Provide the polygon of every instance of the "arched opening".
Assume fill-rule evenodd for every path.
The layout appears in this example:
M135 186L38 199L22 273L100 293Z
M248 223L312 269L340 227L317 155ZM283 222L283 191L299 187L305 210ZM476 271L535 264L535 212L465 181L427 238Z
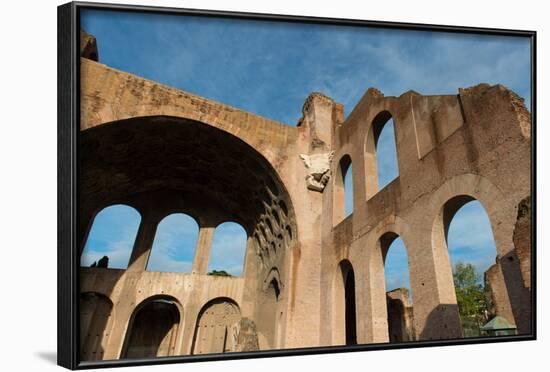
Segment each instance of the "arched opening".
M123 354L122 358L147 358L173 355L177 354L175 350L177 333L180 321L180 313L177 302L173 298L166 296L161 296L146 300L136 308L130 320Z
M339 161L337 173L335 178L334 191L334 224L336 225L353 213L353 177L351 156L345 154Z
M93 267L127 269L141 219L140 213L135 209L129 206L120 204L116 204L103 209L95 216L82 253L80 263L82 267Z
M271 298L275 300L276 303L279 299L280 293L280 289L278 281L274 278L275 279L272 279L269 285L269 289L272 294Z
M246 251L247 241L247 234L244 228L239 224L235 222L224 222L216 227L213 238L208 267L208 274L222 276L241 276L243 269L244 259Z
M83 215L87 215L106 200L122 200L136 205L147 214L148 219L142 239L135 268L147 268L145 255L150 256L148 270L153 270L157 259L157 247L150 253L154 233L150 231L156 213L160 211L167 213L182 211L202 221L234 221L240 224L249 235L258 235L259 247L267 270L283 258L287 249L297 237L295 214L289 195L276 170L265 156L240 138L210 124L182 118L163 116L151 116L127 119L103 124L80 132L81 149L79 166L82 171L80 201ZM215 251L212 260L195 260L197 273L208 272L208 264L216 261ZM210 246L211 232L205 230L198 242L201 252ZM283 238L281 250L277 246L279 233L285 237L284 231L288 231L288 241ZM273 242L277 251L276 257L268 256ZM269 236L266 219L270 223L274 236ZM250 260L250 265L256 265L256 260ZM181 271L181 267L167 270Z
M499 316L505 319L508 324L514 325L514 317L508 297L501 266L496 260L497 251L489 218L482 204L471 196L461 195L448 200L443 209L443 218L445 238L453 274L453 280L463 336L468 337L482 336L480 328L494 317ZM496 303L491 302L497 296Z
M367 195L367 199L369 199L399 176L396 140L394 122L391 114L387 111L381 111L374 119L366 138L365 147L365 164Z
M183 213L175 213L167 216L161 220L157 227L149 259L147 263L147 271L172 272L191 272L198 237L199 227L195 219Z
M236 341L233 336L234 330L241 318L239 306L232 300L227 298L217 298L205 304L199 313L196 325L193 339L192 354L222 353L226 352L235 351Z
M152 116L127 119L99 125L80 132L80 148L79 167L82 171L79 203L85 216L106 200L124 201L137 206L147 218L148 226L141 241L143 248L136 270L143 268L150 270L155 259L156 246L152 232L158 213L171 213L182 210L204 222L205 231L201 231L198 245L201 250L214 239L212 224L218 221L234 221L240 224L250 236L257 237L256 252L262 259L256 260L251 252L247 257L245 270L265 278L271 268L288 261L286 255L299 236L293 204L285 187L278 174L278 164L273 164L264 156L263 149L258 150L242 139L256 141L244 133L241 138L211 124L183 118L163 116ZM264 292L273 304L268 310L276 320L283 308L280 299L286 291L280 281L278 286L253 288L255 297L254 309L264 300ZM216 252L215 246L210 260L194 260L197 276L189 284L197 286L205 281L199 276L208 272L208 264L215 264ZM212 283L214 291L222 283L211 278L205 282ZM94 277L89 287L102 283ZM271 221L272 236L268 231L267 218ZM145 263L145 255L149 256L149 267ZM130 289L135 287L133 283L127 281ZM276 344L274 335L269 341ZM277 287L280 292L277 302ZM151 251L146 248L154 246ZM237 280L234 285L240 286Z
M397 234L389 232L383 235L380 239L380 246L384 261L384 277L388 330L388 338L389 342L398 342L411 341L415 339L412 296L411 292L408 260L406 248L403 241Z
M339 265L342 276L344 291L344 307L345 329L345 345L352 345L357 344L356 308L355 289L355 278L354 271L351 264L348 260L343 260Z
M92 292L80 294L80 360L85 361L104 360L104 354L107 349L113 323L113 305L110 299L103 295Z
M377 172L378 180L378 188L382 189L392 181L399 176L395 135L394 123L391 117L383 126L376 143Z

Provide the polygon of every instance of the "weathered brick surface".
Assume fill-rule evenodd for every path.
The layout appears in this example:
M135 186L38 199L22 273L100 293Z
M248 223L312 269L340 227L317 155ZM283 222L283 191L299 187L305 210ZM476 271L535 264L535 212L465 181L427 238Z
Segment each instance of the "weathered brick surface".
M518 214L513 236L514 244L518 258L519 258L521 271L523 278L525 287L531 289L531 251L532 247L531 242L531 216L532 212L531 207L531 197L527 197L521 201L518 207Z
M415 338L413 308L409 296L409 291L404 288L398 288L386 293L387 300L389 331L389 342L398 342L413 341Z
M484 274L484 281L488 291L487 294L489 305L489 317L500 316L506 319L510 324L515 324L514 317L508 298L508 293L501 266L497 260L497 263L491 266Z
M424 96L411 90L398 97L388 97L371 87L344 121L342 105L317 92L306 99L298 127L292 127L177 89L122 72L93 61L93 40L83 34L81 67L80 200L79 242L83 246L96 212L109 205L121 202L135 207L143 217L128 270L85 268L81 269L81 292L105 296L86 303L103 308L101 320L110 327L109 335L84 355L100 352L103 359L121 358L130 318L152 298L170 299L183 315L177 327L171 329L174 340L166 350L173 354L192 354L193 338L201 310L212 300L227 299L240 310L232 313L248 320L236 334L237 344L225 344L235 350L260 349L338 345L346 342L346 316L345 287L341 262L354 273L356 334L358 343L389 342L396 320L388 312L384 279L384 263L388 242L399 235L407 249L413 303L405 307L406 335L424 340L462 337L446 240L447 227L456 210L469 200L479 200L489 216L497 248L497 263L486 274L496 312L518 326L518 333L530 333L530 178L531 160L530 115L517 95L501 85L482 85L458 90L456 95ZM192 273L161 273L145 271L157 224L166 215L179 211L197 218L200 229ZM247 230L248 238L243 276L237 278L206 276L213 231L221 221L237 221ZM400 176L380 191L377 186L376 139L387 118L394 122ZM327 160L329 182L322 188L308 188L309 172L302 159L314 157ZM344 219L343 157L350 160L353 167L353 213Z

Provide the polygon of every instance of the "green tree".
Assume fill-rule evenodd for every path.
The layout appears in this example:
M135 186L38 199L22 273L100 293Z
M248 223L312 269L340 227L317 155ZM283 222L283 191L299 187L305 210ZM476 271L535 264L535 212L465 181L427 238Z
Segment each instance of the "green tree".
M473 323L480 325L486 321L486 313L488 307L483 285L480 284L479 275L472 264L466 264L459 262L455 265L453 273L454 282L458 306L461 319L463 326Z
M219 276L224 276L231 277L232 275L228 273L224 270L212 270L212 271L208 273L208 275Z

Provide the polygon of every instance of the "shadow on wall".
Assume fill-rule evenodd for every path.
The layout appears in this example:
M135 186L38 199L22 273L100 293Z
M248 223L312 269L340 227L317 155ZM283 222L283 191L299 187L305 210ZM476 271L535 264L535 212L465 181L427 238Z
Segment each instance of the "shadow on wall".
M80 294L80 359L84 361L104 360L105 345L107 345L113 322L112 321L113 304L107 296L92 292L89 292Z
M397 289L386 293L386 297L388 318L388 324L389 342L400 342L413 341L415 340L414 319L413 308L408 300L409 297L408 290L401 288ZM393 298L397 294L403 296L400 298Z
M135 309L129 322L128 329L125 342L123 346L122 358L147 358L174 355L177 330L179 326L181 315L175 300L168 296L155 296L144 301Z
M518 334L531 334L531 291L523 285L523 279L520 266L520 261L517 256L516 251L514 249L499 260L502 267L502 271L512 310L514 316Z
M419 340L429 340L452 339L463 338L462 331L460 322L458 306L457 304L440 304L430 312L426 320L424 328L420 334Z

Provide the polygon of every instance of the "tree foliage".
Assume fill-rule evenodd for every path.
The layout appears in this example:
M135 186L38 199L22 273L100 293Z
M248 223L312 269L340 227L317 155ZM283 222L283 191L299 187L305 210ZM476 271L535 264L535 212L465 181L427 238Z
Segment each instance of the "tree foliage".
M208 275L219 276L224 276L231 277L232 275L228 273L224 270L212 270L212 271L208 273Z
M483 323L486 319L486 315L488 306L485 294L484 287L480 284L479 275L476 271L475 267L471 264L465 264L460 262L455 265L453 276L459 311L462 321L473 321L477 323Z

